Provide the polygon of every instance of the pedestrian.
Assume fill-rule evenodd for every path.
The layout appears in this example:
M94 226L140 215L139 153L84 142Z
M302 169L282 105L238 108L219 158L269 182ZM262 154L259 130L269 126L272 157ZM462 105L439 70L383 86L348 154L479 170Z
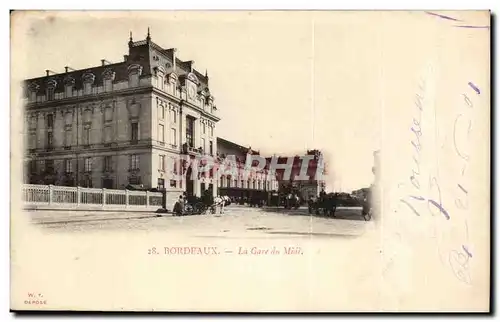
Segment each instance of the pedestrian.
M179 198L176 203L175 202L173 213L174 211L174 215L179 215L179 216L183 214L185 207L184 199L182 195L180 195Z

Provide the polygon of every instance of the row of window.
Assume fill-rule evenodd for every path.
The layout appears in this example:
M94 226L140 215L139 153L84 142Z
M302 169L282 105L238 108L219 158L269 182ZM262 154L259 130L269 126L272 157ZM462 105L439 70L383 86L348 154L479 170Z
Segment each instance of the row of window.
M96 86L94 86L89 82L85 82L83 85L83 90L82 94L87 95L96 94ZM64 98L70 98L76 96L75 94L74 85L66 85L64 93ZM46 100L51 101L56 99L55 87L47 87L46 94ZM139 86L139 74L132 74L129 78L129 87L135 87ZM111 79L104 79L102 88L104 92L109 92L113 90L113 83ZM31 91L29 99L33 102L37 101L37 91ZM57 98L62 98L61 96Z
M195 119L187 115L186 122L186 142L190 148L198 148L194 146L194 125ZM49 149L53 148L53 143L54 139L53 134L53 115L49 114L47 117L47 131L46 144ZM91 145L91 140L90 134L91 132L91 124L88 123L83 125L82 142L83 145ZM139 126L137 122L131 123L130 140L136 143L139 139ZM104 143L112 143L113 129L111 125L106 125L104 128ZM72 126L65 128L64 146L68 147L72 145ZM177 147L177 129L173 126L170 130L170 144ZM159 124L158 131L158 142L165 143L165 130L163 124ZM36 132L32 131L30 134L30 142L31 148L36 148ZM209 140L208 152L212 155L214 151L213 140ZM207 151L206 140L203 136L201 139L201 148L205 151ZM206 134L206 125L203 123L203 134ZM210 135L213 136L213 128L209 127L211 131Z
M83 128L82 139L81 145L91 145L91 124L85 124ZM139 139L139 132L138 123L135 122L131 124L130 138L131 142L136 143ZM72 132L72 128L66 128L64 135L64 146L69 148L72 144L73 138ZM53 130L49 128L46 134L46 147L51 150L54 146L54 139ZM111 126L104 126L104 143L112 143L113 130ZM37 134L33 130L30 134L29 142L31 150L37 148Z
M262 189L271 190L271 181L251 180L246 180L248 181L242 180L241 179L240 184L238 187L238 180L234 179L234 180L227 179L226 181L223 177L221 184L221 188L241 188L256 189L260 190Z
M37 161L33 159L30 163L30 173L36 173L39 169L42 173L44 172L53 173L55 168L54 167L54 160L42 160L38 161L38 169L37 168ZM129 170L139 170L139 160L140 162L139 155L134 154L129 156ZM103 156L103 171L108 172L112 171L112 156ZM70 174L74 172L73 165L73 159L64 159L64 173ZM89 157L83 159L84 161L84 172L92 172L93 168L93 158Z

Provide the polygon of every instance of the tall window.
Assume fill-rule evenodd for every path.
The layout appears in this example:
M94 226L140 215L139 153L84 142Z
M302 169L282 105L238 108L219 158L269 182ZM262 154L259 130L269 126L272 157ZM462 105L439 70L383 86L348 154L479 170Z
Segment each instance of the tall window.
M165 139L164 141L164 125L160 124L159 123L158 132L158 141L162 143L164 143Z
M240 184L241 182L241 188L244 188L244 180L241 180Z
M165 180L162 178L158 178L158 182L157 187L159 189L164 189L165 187Z
M30 135L29 144L29 148L32 149L36 149L37 147L37 139L36 132L32 132Z
M234 187L237 187L237 181L238 180L234 179Z
M52 149L53 147L53 132L51 131L49 132L47 132L47 147L48 149Z
M210 140L209 145L209 154L212 155L213 155L213 142L214 141Z
M159 108L159 116L161 120L162 118L162 121L165 117L165 107L161 105L157 108Z
M104 129L104 141L105 143L109 143L111 142L111 138L112 130L111 126L106 126Z
M47 173L52 173L50 174L54 173L54 160L46 160L46 169Z
M172 109L170 111L170 120L172 123L176 123L176 111Z
M90 145L90 125L85 125L83 132L83 141L84 145Z
M189 147L193 148L194 146L194 118L188 116L187 118L186 116L186 143L187 143Z
M48 114L47 117L47 128L51 129L52 128L54 127L54 115L52 114Z
M130 158L130 169L133 170L138 170L139 168L139 155L131 155Z
M205 138L201 138L201 146L204 152L206 151L206 145Z
M131 126L131 141L133 142L137 142L138 140L138 123L132 123Z
M84 171L87 172L91 172L92 170L92 158L88 157L89 158L85 158L84 163Z
M31 174L35 174L37 171L37 164L36 160L31 160L30 163L30 172Z
M39 165L40 171L41 173L45 172L45 160L40 160L39 163L40 161Z
M72 137L72 133L71 129L66 129L65 132L65 141L64 143L65 147L70 147L72 142L71 142Z
M176 132L176 128L171 128L171 130L170 143L175 146L177 145L177 142L176 137L177 139Z
M72 160L70 159L65 159L65 173L67 174L71 174L73 172L72 169Z
M210 136L213 137L213 129L215 128L211 127L210 128Z
M165 171L165 156L163 155L159 155L159 170L164 171Z
M203 134L206 134L206 125L207 124L203 123Z
M105 172L110 172L112 168L111 165L112 157L110 156L105 156L103 162L104 163L103 166Z

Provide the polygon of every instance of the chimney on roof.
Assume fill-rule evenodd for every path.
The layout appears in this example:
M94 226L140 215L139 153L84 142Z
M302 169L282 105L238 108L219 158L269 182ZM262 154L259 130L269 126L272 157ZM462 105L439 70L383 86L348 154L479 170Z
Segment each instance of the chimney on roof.
M195 61L193 60L191 60L188 62L190 67L190 72L193 73L194 69L194 65Z
M130 31L130 35L128 44L129 46L129 48L133 46L133 44L132 31Z
M68 66L65 66L65 72L68 73L70 71L74 71L76 70Z
M105 59L101 59L101 62L102 66L108 65L112 63L110 62Z
M126 62L128 60L129 56L127 55L122 56L124 57L124 62Z
M51 72L53 74L56 74L56 72L52 71L47 69L46 72L46 76L50 76Z

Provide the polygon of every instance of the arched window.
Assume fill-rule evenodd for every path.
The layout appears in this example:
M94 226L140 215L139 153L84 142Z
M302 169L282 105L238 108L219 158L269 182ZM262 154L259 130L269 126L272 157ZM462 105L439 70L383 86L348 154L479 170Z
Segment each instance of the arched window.
M128 67L129 87L138 87L139 85L139 77L142 73L142 66L141 66L137 64L133 64Z
M95 75L89 72L86 72L82 77L84 93L84 95L90 95L92 92L92 86L95 80Z

